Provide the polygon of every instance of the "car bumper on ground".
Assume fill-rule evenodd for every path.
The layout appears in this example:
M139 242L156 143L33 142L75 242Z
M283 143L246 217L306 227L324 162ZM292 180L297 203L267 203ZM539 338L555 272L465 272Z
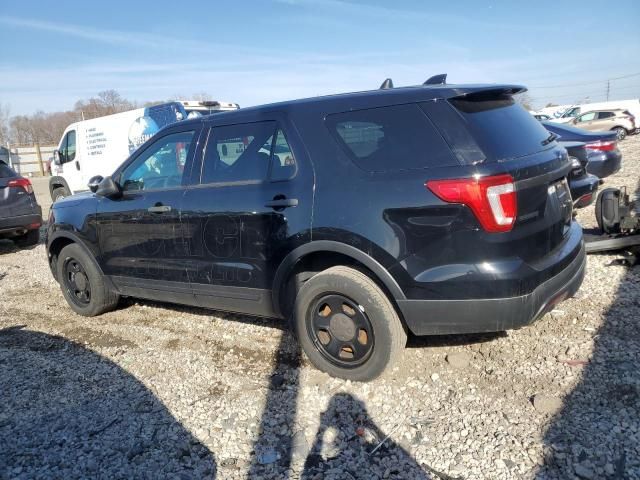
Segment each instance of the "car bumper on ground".
M571 194L574 202L574 208L583 208L593 203L597 191L601 181L597 176L589 174L585 174L575 178L571 178L569 182Z
M619 151L612 151L608 152L600 152L588 154L587 172L600 178L605 178L619 171L621 167L622 155Z
M23 234L30 230L38 229L42 224L42 216L38 207L38 213L13 217L0 218L0 236L7 236L9 237Z
M552 309L559 303L577 292L584 278L586 263L586 257L584 244L580 231L578 245L566 254L575 256L566 267L554 276L538 285L533 291L523 295L506 298L452 300L397 300L398 306L410 331L416 335L430 335L472 333L493 332L519 328L533 322Z

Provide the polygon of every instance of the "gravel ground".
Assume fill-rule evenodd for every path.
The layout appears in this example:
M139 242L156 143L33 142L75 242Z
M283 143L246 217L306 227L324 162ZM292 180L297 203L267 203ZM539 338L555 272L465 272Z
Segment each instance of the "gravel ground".
M309 366L280 322L140 301L126 301L119 310L90 320L76 315L68 308L46 265L44 246L18 252L10 242L0 240L0 478L275 478L346 479L399 478L452 479L640 479L640 332L640 270L615 263L616 255L589 256L587 276L579 293L532 326L502 334L412 339L401 363L387 376L369 384L356 384L330 378ZM626 185L637 190L640 176L640 135L623 141L624 168L604 186ZM587 208L577 215L585 227L594 225L593 208Z

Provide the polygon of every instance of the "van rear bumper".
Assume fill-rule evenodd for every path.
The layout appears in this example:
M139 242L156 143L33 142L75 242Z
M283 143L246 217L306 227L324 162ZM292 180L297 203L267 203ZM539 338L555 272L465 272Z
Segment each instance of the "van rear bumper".
M396 300L408 328L414 335L431 335L491 332L520 328L533 322L542 316L563 300L572 296L577 292L581 285L585 274L586 258L584 243L581 242L579 253L560 273L542 283L531 292L525 295L506 298L452 300Z

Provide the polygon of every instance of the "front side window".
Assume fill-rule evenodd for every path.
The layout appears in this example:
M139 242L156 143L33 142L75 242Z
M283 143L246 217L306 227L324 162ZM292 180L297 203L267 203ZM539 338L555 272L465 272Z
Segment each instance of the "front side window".
M181 185L183 172L192 144L194 131L185 131L164 136L153 143L124 170L121 176L120 182L124 191L139 190L151 190L176 187Z
M268 121L227 126L213 127L209 134L202 173L202 183L250 182L263 181L267 179L271 158L270 151L277 123L273 121Z
M334 137L343 147L348 156L361 168L368 171L379 172L398 170L407 170L458 164L449 147L424 112L415 104L406 104L333 114L327 117L327 125Z
M70 130L67 135L66 156L68 162L73 161L76 155L76 130Z

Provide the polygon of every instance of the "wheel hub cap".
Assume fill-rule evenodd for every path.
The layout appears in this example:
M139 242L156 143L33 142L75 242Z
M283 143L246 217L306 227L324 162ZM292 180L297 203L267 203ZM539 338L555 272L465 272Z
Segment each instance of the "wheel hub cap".
M356 327L354 322L346 315L342 313L337 313L331 317L329 324L329 332L334 335L337 339L345 342L353 339L356 332Z

